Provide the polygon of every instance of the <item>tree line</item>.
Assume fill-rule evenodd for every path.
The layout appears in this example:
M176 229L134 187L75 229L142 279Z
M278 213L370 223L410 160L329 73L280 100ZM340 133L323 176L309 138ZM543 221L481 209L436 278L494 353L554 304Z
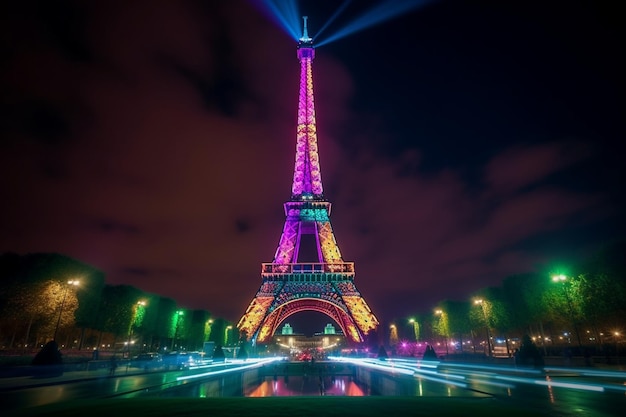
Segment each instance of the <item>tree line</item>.
M431 311L415 315L410 323L405 319L395 319L399 323L405 320L404 339L438 340L450 349L458 350L465 344L491 355L498 340L510 355L525 335L530 335L544 354L556 353L568 349L574 354L583 354L587 351L597 354L615 355L626 340L626 241L621 241L606 246L595 254L566 268L513 275L505 278L499 286L479 289L464 300L441 300ZM449 344L454 339L455 345Z
M34 254L20 255L12 253L0 254L0 348L4 350L17 349L40 348L48 341L55 339L60 347L67 349L99 349L135 353L141 351L201 350L205 342L213 342L218 346L236 342L236 336L229 334L227 320L212 317L208 310L192 310L178 305L175 300L156 294L148 293L130 285L110 285L105 283L105 274L97 268L60 254Z

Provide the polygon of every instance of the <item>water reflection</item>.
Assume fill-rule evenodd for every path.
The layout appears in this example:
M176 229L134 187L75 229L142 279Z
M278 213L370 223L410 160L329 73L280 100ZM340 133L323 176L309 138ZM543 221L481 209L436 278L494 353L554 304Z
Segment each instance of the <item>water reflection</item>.
M365 396L369 395L367 389L358 385L349 377L326 377L320 378L297 376L291 376L287 378L276 378L268 377L259 385L252 388L247 392L245 392L245 396L250 397L293 396L317 396L321 395L334 396Z

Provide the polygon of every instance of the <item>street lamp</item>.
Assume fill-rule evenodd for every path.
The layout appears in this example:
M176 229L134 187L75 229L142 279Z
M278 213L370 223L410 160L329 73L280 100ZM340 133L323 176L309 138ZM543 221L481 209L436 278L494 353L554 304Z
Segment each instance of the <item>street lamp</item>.
M59 309L59 313L54 333L53 338L56 342L56 338L61 319L62 313L66 299L70 286L77 286L81 283L80 282L79 280L70 280L66 283L68 284L65 288L64 293L61 304Z
M133 305L131 317L129 325L128 334L128 339L127 346L128 356L130 359L131 343L131 338L132 334L133 326L137 319L137 314L140 307L144 307L146 305L146 301L141 300L137 302L137 303Z
M229 331L233 328L232 325L230 325L225 328L224 337L224 346L227 346L228 342Z
M559 281L562 285L563 292L567 302L570 316L572 320L578 343L580 349L582 349L582 345L576 317L574 311L571 299L569 295L568 289L566 287L568 281L568 277L563 274L552 275L552 281L558 283Z
M209 319L205 324L205 341L209 341L212 329L213 320L211 319Z
M181 316L185 315L183 310L177 310L175 314L176 314L176 319L174 336L172 339L170 350L173 351L176 339L177 339L178 335L179 327Z
M484 305L484 301L481 299L477 299L474 301L476 305L480 305L480 306L482 310L485 321L487 333L488 352L488 356L492 356L491 338L489 326L488 318Z
M414 318L410 318L409 321L409 322L412 326L415 339L416 343L418 341L419 337L419 324Z
M389 326L390 330L389 342L390 346L396 345L398 342L398 332L397 328L395 324L392 324Z
M440 309L438 309L434 311L436 315L440 316L440 329L443 330L444 339L446 350L446 355L450 354L449 353L448 348L448 324L444 317L445 313Z

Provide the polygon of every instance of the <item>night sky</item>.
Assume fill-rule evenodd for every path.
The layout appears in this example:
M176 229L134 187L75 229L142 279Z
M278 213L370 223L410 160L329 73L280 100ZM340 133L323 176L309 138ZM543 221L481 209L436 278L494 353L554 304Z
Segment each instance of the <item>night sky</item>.
M330 219L345 261L355 261L357 286L381 322L429 310L442 299L462 299L513 274L540 271L590 255L602 245L624 237L624 35L615 1L433 1L387 21L317 48L313 69L319 151L326 198L334 204ZM300 66L294 40L260 9L247 1L38 1L4 2L0 16L1 45L0 188L2 195L0 252L56 252L104 270L107 284L127 284L174 299L182 307L204 309L236 323L260 286L260 263L272 261L285 219L282 204L289 199L293 174ZM343 1L300 1L300 12L309 16L309 32L314 35ZM354 0L323 34L328 35L378 2Z

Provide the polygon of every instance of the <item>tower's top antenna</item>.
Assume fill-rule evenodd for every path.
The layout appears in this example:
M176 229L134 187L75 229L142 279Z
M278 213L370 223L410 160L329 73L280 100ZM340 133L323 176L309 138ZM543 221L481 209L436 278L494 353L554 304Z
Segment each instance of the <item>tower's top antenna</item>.
M303 28L303 35L300 39L301 42L310 43L312 40L313 39L308 36L307 23L308 16L303 16L304 25Z

